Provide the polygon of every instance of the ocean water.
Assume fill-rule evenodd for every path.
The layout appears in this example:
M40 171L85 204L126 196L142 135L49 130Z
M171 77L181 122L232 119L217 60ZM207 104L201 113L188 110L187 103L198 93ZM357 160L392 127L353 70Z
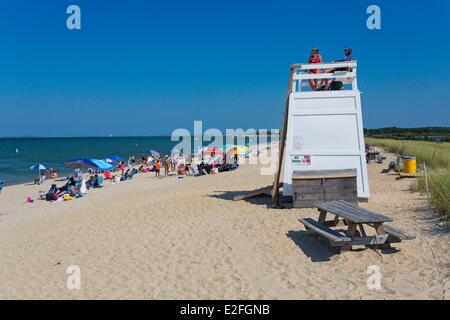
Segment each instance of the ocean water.
M12 184L34 180L37 176L37 172L30 170L31 166L37 163L43 163L47 168L52 167L57 169L60 176L72 173L73 169L64 166L64 162L70 159L82 157L103 159L109 156L117 155L122 156L126 162L130 155L135 155L138 160L144 151L147 155L150 149L154 149L163 154L170 154L171 149L178 143L176 141L172 142L170 136L163 136L159 137L117 137L69 138L0 138L0 181L3 181L7 184ZM16 154L16 148L20 151Z
M59 176L64 176L73 173L73 168L69 168L64 165L65 161L75 158L91 158L102 159L116 155L123 157L124 161L128 161L129 156L135 155L136 159L140 159L142 152L149 154L151 148L163 154L169 154L178 141L171 141L171 136L153 136L151 137L95 137L73 138L0 138L0 181L4 181L6 185L11 184L15 184L34 180L38 174L36 171L29 170L31 166L37 163L41 163L48 168L53 167L57 169ZM255 137L251 138L245 138L245 144L250 146L254 144L259 140ZM192 149L194 145L194 140L192 137L191 143ZM210 144L210 141L202 143L204 146ZM226 143L226 137L222 143ZM234 143L239 143L236 139ZM17 148L19 152L15 152Z

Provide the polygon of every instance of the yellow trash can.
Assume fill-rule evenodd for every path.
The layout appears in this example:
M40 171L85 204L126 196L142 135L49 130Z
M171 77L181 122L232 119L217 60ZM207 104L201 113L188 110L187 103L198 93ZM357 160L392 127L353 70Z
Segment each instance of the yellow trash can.
M403 165L403 172L407 174L416 174L417 172L416 158L415 157L411 157L405 156L406 157L402 157Z

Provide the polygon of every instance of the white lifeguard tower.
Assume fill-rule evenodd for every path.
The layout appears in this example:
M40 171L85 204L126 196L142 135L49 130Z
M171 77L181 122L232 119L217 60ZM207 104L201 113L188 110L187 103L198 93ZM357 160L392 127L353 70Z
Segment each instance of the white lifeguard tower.
M292 176L295 171L342 170L357 169L357 196L361 199L369 199L368 177L366 163L360 92L357 85L357 61L317 64L299 64L291 66L288 94L286 100L285 111L280 140L278 171L276 172L272 196L275 203L279 205L279 197L280 179L282 175L283 196L292 196ZM341 90L310 91L306 89L309 85L309 80L325 81L326 78L329 83L340 81L343 85ZM320 70L320 73L310 73L312 69Z

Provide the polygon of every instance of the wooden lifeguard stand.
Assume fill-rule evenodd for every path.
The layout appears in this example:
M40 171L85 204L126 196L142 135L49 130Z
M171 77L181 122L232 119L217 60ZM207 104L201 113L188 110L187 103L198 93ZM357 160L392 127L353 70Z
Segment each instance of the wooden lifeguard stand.
M360 92L357 83L357 61L317 64L295 64L291 66L288 89L280 138L278 166L275 175L272 191L272 199L275 206L280 206L280 180L283 175L283 196L292 196L292 178L294 171L347 170L357 169L357 198L368 199L369 195L368 177L366 164ZM341 90L308 91L309 80L316 80L330 83L340 81L344 85ZM322 73L310 73L314 69L318 69Z

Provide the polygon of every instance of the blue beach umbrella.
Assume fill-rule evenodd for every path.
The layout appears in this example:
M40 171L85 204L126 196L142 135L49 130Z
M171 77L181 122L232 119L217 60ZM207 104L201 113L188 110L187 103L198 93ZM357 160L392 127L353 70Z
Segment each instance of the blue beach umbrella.
M104 159L104 160L109 163L113 163L115 162L122 161L123 159L122 157L118 156L111 156Z
M37 164L36 164L30 167L30 170L38 171L39 175L38 173L38 178L39 178L41 170L46 170L46 167L43 165L39 163Z
M114 169L114 165L112 165L106 161L104 160L93 159L89 159L90 163L92 163L93 167L94 165L96 169L104 171L107 170L112 170Z
M40 171L42 170L46 170L46 167L43 165L39 163L37 164L36 164L30 167L30 170Z
M109 159L113 161L122 161L123 159L122 157L115 155L113 156L111 156L106 159Z
M101 170L110 170L114 169L114 166L107 162L108 161L103 160L84 158L79 158L75 159L72 159L65 162L64 164L69 167L76 168L80 168L82 169L87 168L91 168Z

